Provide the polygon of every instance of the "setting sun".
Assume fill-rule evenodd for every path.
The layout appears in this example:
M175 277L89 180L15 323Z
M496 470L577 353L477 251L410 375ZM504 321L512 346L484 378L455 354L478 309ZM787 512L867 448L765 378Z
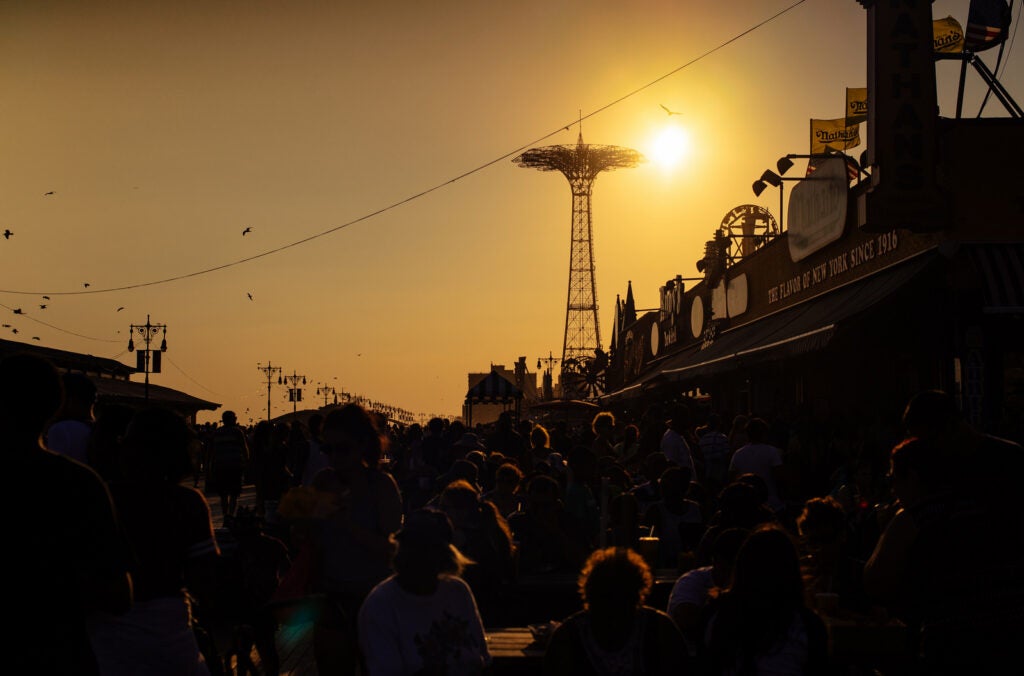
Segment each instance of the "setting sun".
M688 135L685 130L677 126L669 126L661 130L654 135L649 143L649 150L647 154L656 165L666 170L672 169L682 161L688 153L690 145Z

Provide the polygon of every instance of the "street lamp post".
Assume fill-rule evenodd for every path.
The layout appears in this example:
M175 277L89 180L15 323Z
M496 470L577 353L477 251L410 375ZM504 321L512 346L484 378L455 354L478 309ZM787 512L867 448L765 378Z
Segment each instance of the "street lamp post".
M273 381L273 376L277 373L277 384L282 384L281 371L281 367L273 367L268 359L268 365L264 366L258 363L258 369L263 373L267 380L267 420L270 421L271 417L271 392Z
M144 398L147 404L149 400L149 372L159 373L161 369L161 354L167 350L166 337L166 324L152 324L148 313L145 325L130 325L130 336L127 350L131 352L135 350L133 339L134 335L139 335L146 347L138 351L137 369L145 372ZM154 351L150 349L150 345L155 339L157 335L162 335L160 350Z
M297 403L301 398L302 389L298 387L300 380L302 385L306 385L306 377L303 375L298 375L294 370L292 375L285 375L284 380L290 385L289 390L289 397L293 404L293 413L295 413L297 409Z
M329 387L325 384L322 384L317 390L317 395L324 397L324 407L327 407L328 397L333 395L334 400L334 404L338 404L338 394L336 390L333 386Z
M553 388L552 375L553 365L560 360L554 357L549 350L549 358L538 358L537 367L539 371L542 367L542 362L547 366L542 376L542 391L545 400L553 399Z

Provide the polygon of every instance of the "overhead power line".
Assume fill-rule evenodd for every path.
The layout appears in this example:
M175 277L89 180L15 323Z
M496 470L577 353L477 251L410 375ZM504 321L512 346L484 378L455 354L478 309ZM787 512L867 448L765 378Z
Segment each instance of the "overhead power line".
M549 139L575 124L591 118L613 107L689 67L793 10L808 0L798 0L791 5L672 70L588 113L580 115L569 123L560 125L554 130L482 164L434 186L364 215L323 231L275 248L229 262L191 272L160 279L112 287L83 289L74 291L30 291L11 289L0 289L0 293L27 295L55 295L68 296L98 294L129 290L165 284L208 274L258 260L310 242L370 219L437 191L518 154Z

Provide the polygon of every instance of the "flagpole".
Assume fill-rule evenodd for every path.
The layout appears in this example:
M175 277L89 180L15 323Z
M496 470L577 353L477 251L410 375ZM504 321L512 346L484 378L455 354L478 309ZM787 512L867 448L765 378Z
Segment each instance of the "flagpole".
M965 83L967 62L971 55L969 52L962 52L961 57L961 65L958 90L956 112L956 119L961 119Z

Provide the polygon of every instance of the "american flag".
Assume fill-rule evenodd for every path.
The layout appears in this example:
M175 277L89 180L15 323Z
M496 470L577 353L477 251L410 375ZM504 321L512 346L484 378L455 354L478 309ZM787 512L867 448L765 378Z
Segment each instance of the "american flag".
M969 9L967 26L965 32L964 50L976 52L985 50L1002 43L1006 39L1011 20L1009 4L1006 0L972 0Z
M846 156L846 166L848 181L858 180L860 174L858 166L853 158ZM809 159L805 177L810 175L821 165L819 164L830 157L815 157Z

